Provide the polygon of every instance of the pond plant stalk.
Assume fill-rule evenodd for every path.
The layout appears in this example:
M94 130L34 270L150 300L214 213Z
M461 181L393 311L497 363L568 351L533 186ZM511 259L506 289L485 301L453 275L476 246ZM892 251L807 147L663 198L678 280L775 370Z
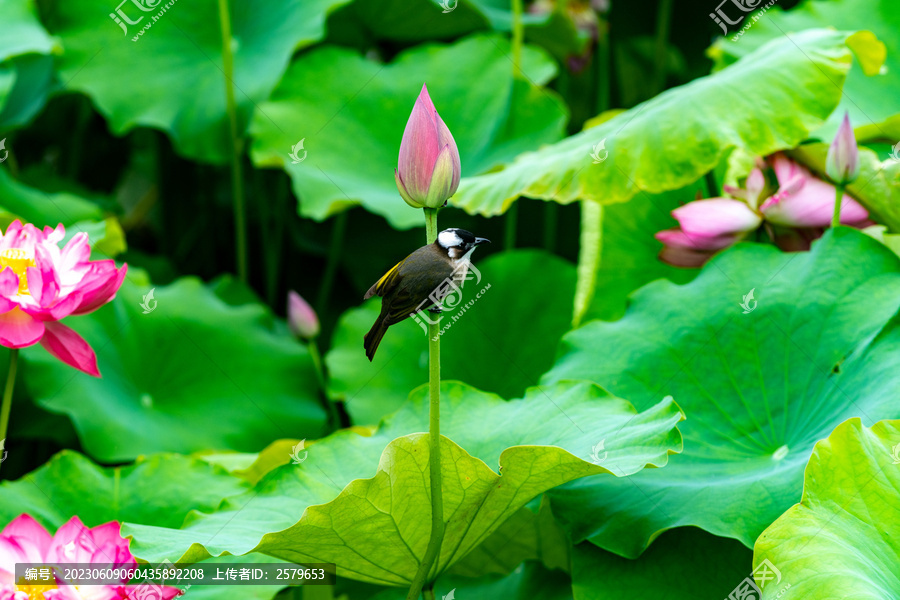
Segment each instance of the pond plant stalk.
M443 514L440 423L440 324L429 322L429 432L430 452L429 457L432 527L430 539L423 559L411 585L407 600L416 600L424 586L427 588L426 599L433 583L426 584L429 572L439 554L444 534L445 524ZM425 208L424 209L426 223L426 242L432 245L437 239L437 208Z
M1 469L4 456L5 444L10 416L13 393L16 376L19 351L19 348L10 348L9 367L7 378L0 408L0 467Z
M831 223L832 229L840 224L841 216L841 207L846 186L858 178L860 169L858 150L854 133L847 112L844 117L835 137L828 150L826 158L826 173L835 185L835 205Z
M242 282L248 283L246 213L244 195L241 158L242 150L242 140L239 131L237 109L234 90L234 59L232 47L232 33L229 0L218 0L222 46L223 70L225 83L226 105L229 121L231 144L231 156L232 190L234 206L237 274Z
M292 333L297 339L305 344L313 364L323 406L329 417L330 421L329 425L335 430L342 428L342 423L335 403L330 400L327 387L327 380L324 366L317 342L317 338L321 331L320 322L316 312L304 298L294 290L289 290L287 301L287 323Z
M522 59L522 52L524 41L523 8L523 0L512 0L511 6L512 10L512 33L511 48L513 72L513 79L512 83L514 90L518 80L525 80L521 65ZM504 246L506 250L514 249L517 242L518 215L519 211L518 202L514 202L507 211L505 218L505 225Z
M424 84L406 126L401 143L395 178L400 195L411 207L423 209L425 219L427 244L434 244L438 239L437 212L458 189L461 171L459 153L452 135L435 108ZM429 341L429 461L431 518L432 524L430 537L420 564L411 582L407 600L417 600L424 589L426 598L433 597L433 581L429 578L440 553L445 527L443 509L440 421L440 324L429 319L428 335Z
M583 198L580 202L581 215L580 230L580 246L577 269L576 291L573 303L572 327L577 328L586 314L594 297L598 275L602 262L602 244L604 209L601 203ZM611 53L609 34L609 22L605 13L599 13L598 18L596 66L596 85L597 89L596 112L601 114L610 109L612 88L610 63Z

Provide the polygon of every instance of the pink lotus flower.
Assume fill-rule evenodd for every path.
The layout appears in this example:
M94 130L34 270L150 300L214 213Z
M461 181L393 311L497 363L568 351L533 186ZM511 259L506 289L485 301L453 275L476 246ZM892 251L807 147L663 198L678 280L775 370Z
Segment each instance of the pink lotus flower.
M768 165L762 164L749 174L744 188L725 187L725 191L733 198L720 197L693 201L671 212L681 227L658 232L655 237L665 245L659 256L663 261L676 266L691 267L701 266L715 253L743 239L763 225L775 243L785 250L808 250L810 242L820 236L832 219L836 191L834 186L813 176L806 168L779 153L769 157L768 162L774 170L779 188L761 203L766 187L766 180L762 170ZM860 228L870 225L868 212L856 200L845 194L842 200L841 223Z
M122 569L136 566L137 562L128 548L129 541L121 537L119 523L112 522L89 529L77 517L73 517L52 536L29 515L23 514L12 521L0 533L0 600L110 600L156 598L170 600L181 592L176 588L146 584L127 586L127 577L114 585L102 585L80 586L68 584L58 578L53 585L25 585L15 582L15 563L69 563L92 564L97 568Z
M778 153L769 158L779 182L779 190L762 204L761 210L767 221L776 225L805 228L823 228L829 226L832 218L835 201L836 190L835 186L813 176L806 168ZM849 195L844 194L842 199L841 224L860 226L868 221L868 211Z
M115 295L125 276L127 265L118 270L114 260L91 261L87 233L78 233L61 249L58 244L66 235L62 224L53 229L47 227L42 231L30 224L23 225L15 220L0 238L0 345L12 348L22 348L38 343L63 362L95 377L99 377L96 357L89 344L73 330L58 322L64 317L90 313L111 300Z
M399 152L398 167L394 172L399 193L409 205L415 208L440 208L456 191L460 183L461 167L458 149L452 135L437 112L424 84L404 131Z

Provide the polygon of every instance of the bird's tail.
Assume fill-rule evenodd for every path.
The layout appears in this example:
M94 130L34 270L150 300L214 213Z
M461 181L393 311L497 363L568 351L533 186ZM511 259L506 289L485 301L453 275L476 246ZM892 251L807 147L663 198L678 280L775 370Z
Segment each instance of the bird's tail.
M380 343L388 328L388 326L385 322L386 316L382 314L378 318L371 329L364 337L364 346L366 351L366 355L371 362Z

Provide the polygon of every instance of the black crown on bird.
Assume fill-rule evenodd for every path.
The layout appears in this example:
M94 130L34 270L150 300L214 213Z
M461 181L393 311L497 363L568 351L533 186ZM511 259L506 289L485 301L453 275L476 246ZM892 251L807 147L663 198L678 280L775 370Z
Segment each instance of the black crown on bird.
M364 339L366 354L371 361L388 327L402 321L421 308L431 308L435 304L425 307L420 306L459 266L468 261L475 248L484 243L490 243L489 239L477 237L468 231L456 227L440 231L435 242L419 248L396 265L377 281L365 294L364 300L376 295L383 297L381 311L373 326Z

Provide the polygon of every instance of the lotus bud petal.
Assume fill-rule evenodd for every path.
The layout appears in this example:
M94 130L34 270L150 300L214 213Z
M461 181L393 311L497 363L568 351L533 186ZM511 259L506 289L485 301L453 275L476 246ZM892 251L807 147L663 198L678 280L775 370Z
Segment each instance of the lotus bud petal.
M288 324L293 334L302 339L309 340L314 338L320 333L320 325L318 317L312 307L296 292L292 290L288 294Z
M859 160L857 142L847 113L844 118L834 139L828 151L826 159L826 174L838 185L846 185L856 180L859 174Z
M427 89L424 84L406 126L401 143L395 177L401 197L412 207L440 208L456 191L460 182L461 170L459 153L452 135L437 112L429 96Z

